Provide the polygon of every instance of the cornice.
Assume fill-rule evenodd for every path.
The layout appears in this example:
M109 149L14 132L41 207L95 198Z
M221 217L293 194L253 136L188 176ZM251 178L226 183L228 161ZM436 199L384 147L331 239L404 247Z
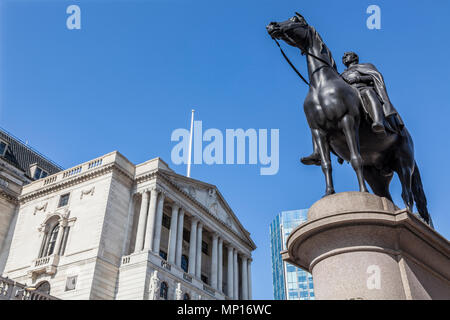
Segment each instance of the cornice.
M74 177L43 187L35 191L19 196L20 203L24 203L32 200L49 194L72 186L95 178L106 174L110 172L115 171L121 174L131 180L133 180L132 176L115 163L112 163L101 167L78 175Z
M207 216L220 225L225 229L242 241L246 246L248 246L254 250L256 249L256 246L244 229L244 233L248 238L244 240L246 240L250 243L245 242L241 235L236 232L221 220L211 213L208 208L201 203L169 179L162 173L156 170L156 175L167 183L171 186L177 191L187 198L196 206Z
M18 198L5 191L5 190L0 188L0 197L5 199L10 202L16 205L20 203L19 202Z

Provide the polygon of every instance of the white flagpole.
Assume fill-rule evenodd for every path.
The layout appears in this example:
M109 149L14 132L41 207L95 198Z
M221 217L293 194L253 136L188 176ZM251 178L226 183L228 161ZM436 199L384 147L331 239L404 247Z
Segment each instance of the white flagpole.
M193 109L192 108L191 121L190 131L189 146L188 158L187 167L187 177L190 177L191 162L192 150L193 129L194 119L194 114L195 110Z

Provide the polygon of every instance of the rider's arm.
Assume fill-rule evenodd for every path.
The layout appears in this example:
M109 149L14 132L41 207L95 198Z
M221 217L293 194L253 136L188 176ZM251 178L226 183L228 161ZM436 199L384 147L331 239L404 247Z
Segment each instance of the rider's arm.
M359 82L365 83L367 84L371 84L369 83L373 82L373 78L371 76L365 75L361 75L363 76L359 76Z

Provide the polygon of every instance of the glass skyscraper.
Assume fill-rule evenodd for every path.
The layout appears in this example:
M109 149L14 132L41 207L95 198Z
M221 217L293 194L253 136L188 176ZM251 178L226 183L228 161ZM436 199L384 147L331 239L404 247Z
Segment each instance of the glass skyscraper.
M277 215L270 225L271 245L273 280L274 300L314 300L314 295L312 275L305 271L290 264L283 261L280 252L286 249L286 241L291 231L299 225L307 220L307 209L284 211Z

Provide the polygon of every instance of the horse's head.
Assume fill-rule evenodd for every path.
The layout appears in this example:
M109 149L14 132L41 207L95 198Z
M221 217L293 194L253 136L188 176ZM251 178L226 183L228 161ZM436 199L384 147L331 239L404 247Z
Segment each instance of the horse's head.
M270 36L275 39L282 40L292 46L296 47L303 48L307 47L309 27L306 21L303 16L296 12L296 15L289 19L283 22L271 22L266 28Z

